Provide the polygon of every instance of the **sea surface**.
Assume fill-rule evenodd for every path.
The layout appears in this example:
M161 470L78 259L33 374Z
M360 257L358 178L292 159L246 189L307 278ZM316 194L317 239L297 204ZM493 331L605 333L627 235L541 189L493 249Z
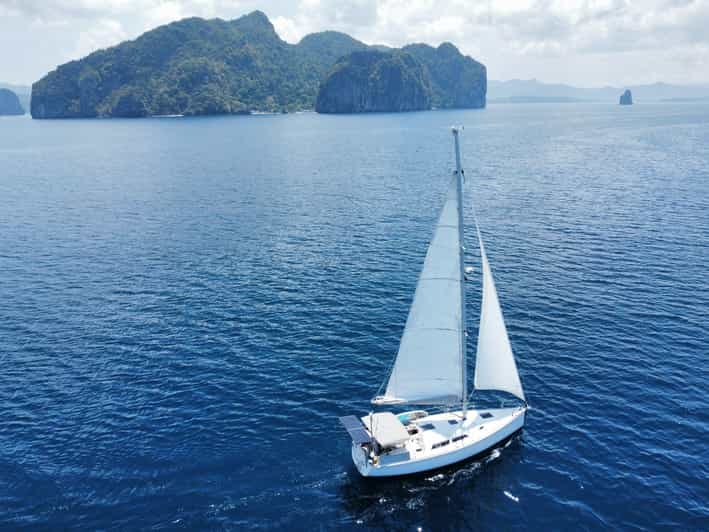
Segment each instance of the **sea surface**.
M0 118L0 529L400 530L709 530L709 105L524 104L491 106L484 110L338 116L300 115L235 117L33 121L27 118ZM451 124L461 124L468 221L474 201L530 408L524 431L506 446L467 464L414 478L385 481L361 480L351 462L349 438L337 416L366 413L395 355L424 254L453 169ZM473 227L467 227L467 260L477 274L467 288L471 377L480 297L479 263Z

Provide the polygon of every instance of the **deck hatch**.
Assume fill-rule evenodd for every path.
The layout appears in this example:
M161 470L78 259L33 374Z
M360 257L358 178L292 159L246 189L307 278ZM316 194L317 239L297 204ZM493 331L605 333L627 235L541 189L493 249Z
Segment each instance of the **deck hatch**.
M482 412L484 413L480 413L480 417L486 419L493 417L493 416L491 413L487 412Z

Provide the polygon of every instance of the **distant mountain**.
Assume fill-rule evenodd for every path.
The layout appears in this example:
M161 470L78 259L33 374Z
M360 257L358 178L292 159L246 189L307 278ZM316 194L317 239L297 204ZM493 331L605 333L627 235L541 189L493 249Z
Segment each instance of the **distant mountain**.
M24 85L20 85L0 82L0 89L8 89L16 94L24 110L26 111L30 109L30 101L31 87Z
M136 39L94 53L82 59L61 65L33 85L31 109L33 118L114 117L133 117L173 114L196 115L204 114L245 113L255 111L282 112L313 108L320 84L338 59L353 52L367 50L392 51L387 47L367 45L343 33L329 31L306 36L295 46L281 40L264 13L256 11L236 20L189 18L148 31ZM474 84L479 104L479 89L485 84L472 73L484 71L484 67L477 62L475 68L467 67L459 74L430 72L433 83L446 90L439 91L442 107L466 102L464 96L472 91L456 85ZM453 46L449 45L456 52L444 47L443 59L459 66L467 64ZM420 53L415 47L410 55Z
M4 88L0 88L0 116L19 115L24 115L25 111L21 105L17 95L11 90Z
M619 95L623 93L626 88L632 91L634 101L640 102L647 101L658 101L672 99L692 100L709 98L709 86L695 85L674 85L662 83L622 87L581 88L563 84L549 84L533 80L521 80L499 81L489 80L488 85L488 101L500 103L534 102L593 101L604 101L617 103Z
M19 96L21 94L30 94L31 90L31 87L26 85L21 85L2 82L0 80L0 88L4 88L10 90L14 92Z

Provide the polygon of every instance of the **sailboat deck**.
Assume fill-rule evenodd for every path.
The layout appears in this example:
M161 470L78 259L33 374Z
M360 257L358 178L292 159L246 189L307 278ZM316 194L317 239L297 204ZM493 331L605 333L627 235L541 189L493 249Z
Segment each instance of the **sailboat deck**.
M514 415L520 412L520 408L505 408L501 409L477 410L469 410L464 419L460 411L430 415L412 422L407 425L408 430L416 427L417 431L403 444L382 454L380 458L381 464L385 465L397 462L425 459L441 454L447 454L457 449L461 449L476 444L495 433L509 423ZM361 419L365 421L366 416Z

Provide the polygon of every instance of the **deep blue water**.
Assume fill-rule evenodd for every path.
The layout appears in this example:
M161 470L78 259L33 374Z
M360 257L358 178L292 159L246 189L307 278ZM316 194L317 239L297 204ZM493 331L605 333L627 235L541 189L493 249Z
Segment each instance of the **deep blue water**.
M12 117L0 121L0 528L167 529L582 529L709 529L709 106L683 105L491 105L487 110L337 117L308 115L182 119L39 121ZM531 409L525 431L506 447L465 466L411 480L362 481L351 464L348 435L338 426L337 416L366 411L394 356L425 251L454 162L449 124L465 124L462 142L468 204L475 199L497 286ZM472 347L476 336L479 281L467 286ZM473 230L468 227L469 264L478 265Z

